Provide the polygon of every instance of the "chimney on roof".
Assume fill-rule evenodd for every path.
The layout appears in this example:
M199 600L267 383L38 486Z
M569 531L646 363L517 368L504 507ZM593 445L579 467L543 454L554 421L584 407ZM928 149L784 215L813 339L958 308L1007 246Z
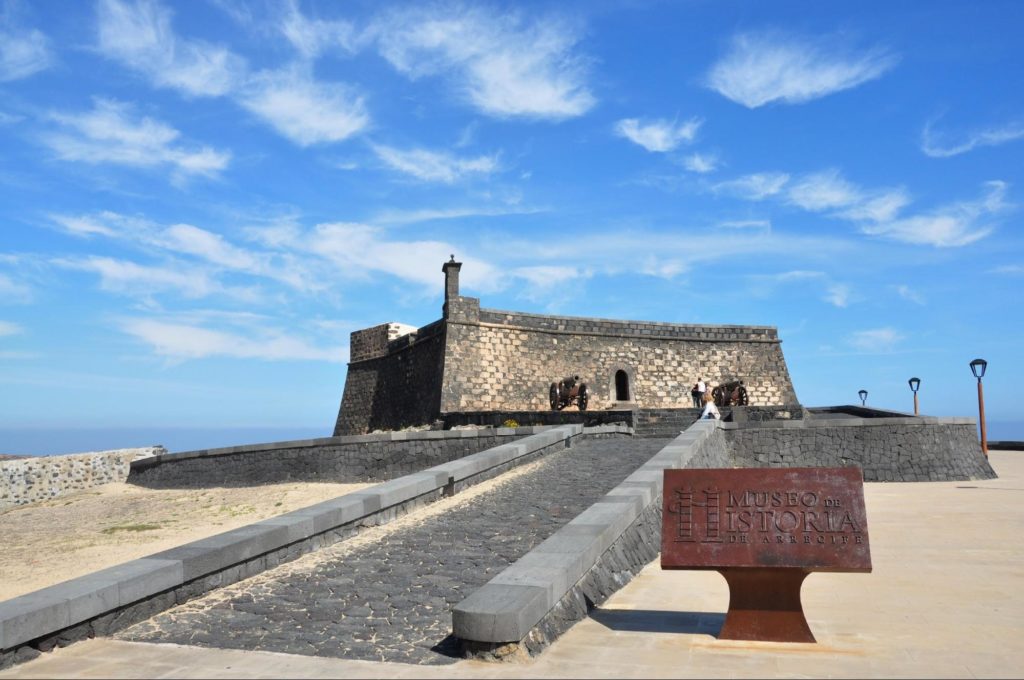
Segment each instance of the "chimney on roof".
M447 316L448 303L450 299L455 298L459 296L459 274L462 264L461 262L456 262L452 253L451 259L443 264L442 271L445 275L445 316Z

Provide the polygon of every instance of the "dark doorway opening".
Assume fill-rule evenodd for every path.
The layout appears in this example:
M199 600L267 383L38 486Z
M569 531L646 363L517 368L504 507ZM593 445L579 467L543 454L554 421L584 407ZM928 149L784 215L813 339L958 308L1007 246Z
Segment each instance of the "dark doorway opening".
M624 370L618 370L615 375L616 401L630 401L629 388L629 378L627 374Z

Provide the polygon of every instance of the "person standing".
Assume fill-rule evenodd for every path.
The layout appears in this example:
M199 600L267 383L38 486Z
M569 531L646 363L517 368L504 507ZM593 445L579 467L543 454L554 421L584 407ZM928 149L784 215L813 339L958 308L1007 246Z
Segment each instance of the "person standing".
M694 408L703 408L705 400L705 396L707 388L706 384L701 377L698 377L693 390L692 393L694 404Z

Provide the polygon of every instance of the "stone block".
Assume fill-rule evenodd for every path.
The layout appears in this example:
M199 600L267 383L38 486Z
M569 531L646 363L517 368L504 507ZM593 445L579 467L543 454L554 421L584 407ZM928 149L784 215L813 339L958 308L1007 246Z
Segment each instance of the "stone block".
M36 591L0 603L0 649L6 650L20 644L52 633L70 625L69 611L67 599L56 594Z
M461 639L493 643L516 642L522 640L550 608L545 589L537 586L487 584L473 593L452 609L453 633Z
M176 560L180 562L183 580L188 581L218 571L287 545L288 531L286 526L263 525L253 524L203 539L150 556L157 560Z

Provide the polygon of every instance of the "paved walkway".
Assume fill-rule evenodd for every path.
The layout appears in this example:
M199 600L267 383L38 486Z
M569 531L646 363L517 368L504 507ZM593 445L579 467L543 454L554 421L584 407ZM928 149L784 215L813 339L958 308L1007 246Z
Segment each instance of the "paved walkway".
M318 656L428 664L453 663L459 660L457 643L451 636L451 608L586 509L664 447L669 440L634 440L613 438L578 441L570 448L547 455L529 470L447 511L404 526L371 543L363 541L344 542L255 578L236 584L156 616L117 635L119 639L291 653Z
M714 638L728 604L725 582L714 572L661 572L656 563L536 659L499 665L467 661L441 666L380 663L275 653L105 640L86 641L42 656L34 662L0 673L0 677L162 677L173 678L262 677L996 677L1024 677L1024 452L994 452L991 459L1000 479L982 482L869 484L865 489L875 571L870 574L813 574L802 589L805 609L818 645L724 642Z

